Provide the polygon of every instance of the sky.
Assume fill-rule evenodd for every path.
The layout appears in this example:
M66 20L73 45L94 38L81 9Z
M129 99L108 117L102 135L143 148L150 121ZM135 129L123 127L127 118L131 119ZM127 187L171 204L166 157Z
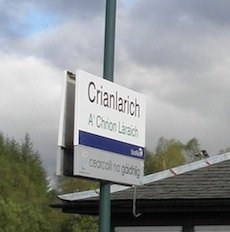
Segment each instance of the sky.
M222 149L230 147L230 106L230 0L224 0L129 0L117 0L115 58L114 82L146 95L147 103L146 146L149 150L154 150L159 138L175 139L185 143L194 137L198 139L202 149L206 149L210 155L216 154ZM55 173L57 143L63 74L65 69L74 72L77 68L101 77L103 73L104 22L105 18L105 0L68 0L64 1L26 0L0 0L0 132L19 141L23 141L25 134L29 133L35 149L40 153L44 166L50 175Z

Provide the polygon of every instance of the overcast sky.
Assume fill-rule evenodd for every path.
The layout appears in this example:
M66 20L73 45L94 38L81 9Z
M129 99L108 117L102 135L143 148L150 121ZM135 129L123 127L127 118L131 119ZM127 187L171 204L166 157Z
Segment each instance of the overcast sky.
M160 137L179 139L183 144L194 137L198 139L202 147L212 154L216 154L222 149L230 146L230 23L230 0L117 0L116 47L114 81L119 84L145 94L147 98L147 123L146 142L147 148L153 150ZM50 173L55 173L57 141L63 73L65 69L75 72L78 68L98 76L102 76L103 58L105 0L53 0L47 1L27 0L0 0L0 131L4 134L22 141L26 133L29 133L36 149L40 153L45 166Z

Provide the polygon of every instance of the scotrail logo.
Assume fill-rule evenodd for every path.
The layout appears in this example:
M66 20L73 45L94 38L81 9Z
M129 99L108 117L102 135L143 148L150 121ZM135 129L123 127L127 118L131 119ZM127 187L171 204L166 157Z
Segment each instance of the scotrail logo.
M137 157L140 158L144 158L144 153L143 148L140 148L136 150L132 149L131 150L131 156Z

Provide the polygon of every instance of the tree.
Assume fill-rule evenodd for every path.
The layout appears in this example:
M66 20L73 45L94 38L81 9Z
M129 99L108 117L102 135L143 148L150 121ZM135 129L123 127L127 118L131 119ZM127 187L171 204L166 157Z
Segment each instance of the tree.
M24 140L20 147L21 147L21 151L24 156L27 156L32 154L33 152L33 145L31 141L30 137L28 133L27 132L24 138Z
M150 152L149 150L145 149L145 153L144 168L144 174L147 175L152 173L155 172L156 168L156 166L154 165L156 165L154 153Z
M63 222L61 226L61 231L64 232L89 232L87 231L97 232L98 230L98 221L97 217L80 215L68 215ZM98 188L98 182L80 178L64 176L59 176L57 179L57 190L58 194L65 193L69 193L81 191L84 191Z
M38 232L42 231L49 232L54 231L49 221L47 220L41 207L36 207L32 204L27 202L23 203L17 203L13 202L10 200L5 200L1 199L0 202L0 232L17 232L15 231L30 232L28 231Z
M46 173L42 165L37 152L33 151L32 143L28 134L26 135L25 140L22 144L17 143L14 138L6 138L0 133L0 174L1 178L0 185L0 232L6 231L10 232L23 231L21 232L38 231L42 231L46 232L53 231L58 231L58 226L56 213L53 212L48 206L49 202L46 177ZM51 217L53 221L49 220Z
M192 139L188 141L186 145L184 145L184 150L185 156L187 160L187 162L193 162L198 160L201 159L200 149L200 145L198 139L194 138L192 138Z
M160 170L164 170L170 168L180 165L184 164L186 161L184 155L183 157L182 148L182 144L178 141L173 140L168 140L162 137L162 138L159 139L158 142L156 149L157 154L156 154L158 162L160 162L159 164L159 168Z
M98 182L86 179L74 177L64 176L58 176L57 179L57 190L59 194L62 193L69 193L73 192L84 191L98 188Z
M98 230L98 217L89 216L85 216L77 215L75 216L74 216L65 221L62 225L61 231L64 232L97 232Z
M169 140L162 137L158 139L157 146L156 145L155 153L151 153L150 151L146 150L145 155L145 175L156 172L175 167L190 162L195 161L199 159L200 150L200 146L198 140L195 138L193 138L186 143L185 145L179 141L174 139Z

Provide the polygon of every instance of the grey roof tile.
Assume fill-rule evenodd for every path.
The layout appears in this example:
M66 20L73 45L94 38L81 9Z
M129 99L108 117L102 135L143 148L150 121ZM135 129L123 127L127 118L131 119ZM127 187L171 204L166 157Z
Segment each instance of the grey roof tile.
M138 186L136 191L136 195L137 199L153 200L172 199L221 199L230 198L230 159L213 165L195 170L176 176L171 177L164 179L142 186ZM112 200L122 200L133 199L133 188L118 192L114 193L110 196Z

